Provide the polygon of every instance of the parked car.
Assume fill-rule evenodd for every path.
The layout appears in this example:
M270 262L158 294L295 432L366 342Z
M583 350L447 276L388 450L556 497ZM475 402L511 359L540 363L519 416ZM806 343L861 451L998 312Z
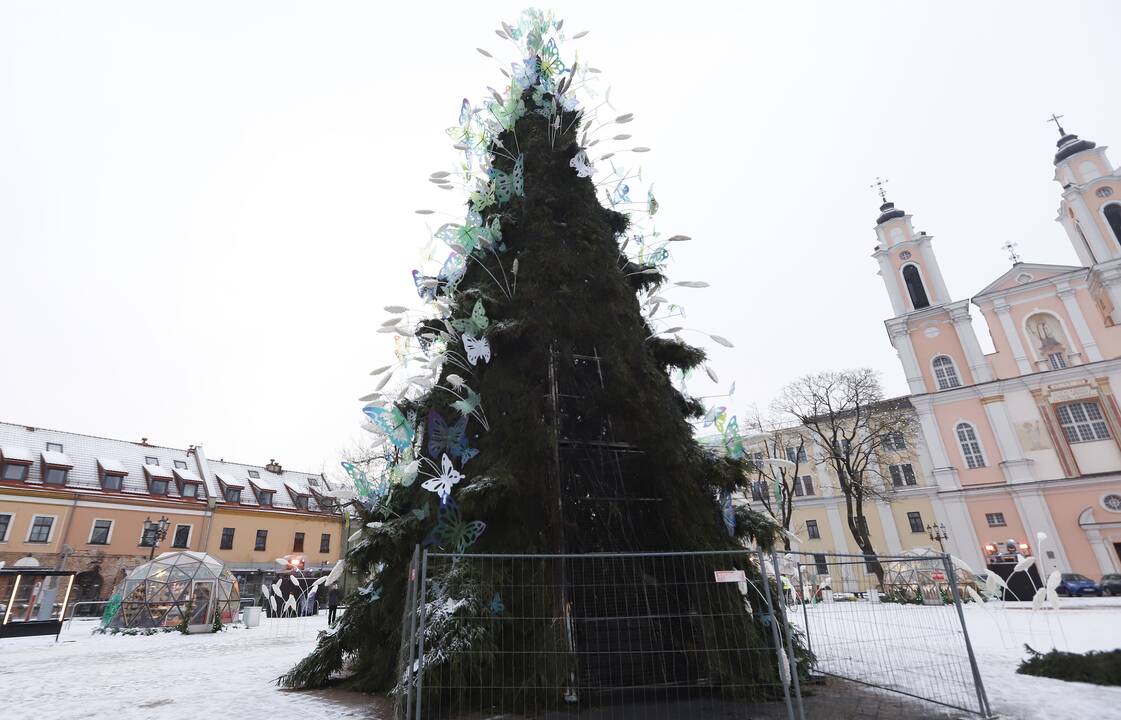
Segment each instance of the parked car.
M1067 573L1061 575L1060 582L1056 590L1059 595L1078 596L1102 596L1102 589L1092 580L1083 575L1075 573Z
M1121 574L1105 574L1102 578L1099 584L1102 594L1107 595L1121 595Z

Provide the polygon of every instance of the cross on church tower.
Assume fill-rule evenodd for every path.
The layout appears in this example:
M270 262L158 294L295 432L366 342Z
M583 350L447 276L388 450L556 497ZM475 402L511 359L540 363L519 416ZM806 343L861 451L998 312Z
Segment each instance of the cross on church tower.
M1053 113L1050 118L1046 121L1050 123L1052 122L1054 123L1061 137L1067 134L1059 122L1059 120L1065 116L1057 115Z
M1009 253L1009 259L1015 264L1019 263L1022 259L1015 249L1019 244L1009 241L1008 241L1000 247Z
M886 193L885 186L889 181L886 179L882 179L877 176L874 182L868 187L876 189L881 198L882 202L886 203Z

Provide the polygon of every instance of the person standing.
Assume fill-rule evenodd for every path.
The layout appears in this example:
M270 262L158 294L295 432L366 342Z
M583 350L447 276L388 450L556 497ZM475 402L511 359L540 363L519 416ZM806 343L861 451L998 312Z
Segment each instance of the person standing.
M339 601L339 597L340 593L336 584L332 584L329 590L327 599L328 609L328 621L330 626L334 626L336 622L336 614Z

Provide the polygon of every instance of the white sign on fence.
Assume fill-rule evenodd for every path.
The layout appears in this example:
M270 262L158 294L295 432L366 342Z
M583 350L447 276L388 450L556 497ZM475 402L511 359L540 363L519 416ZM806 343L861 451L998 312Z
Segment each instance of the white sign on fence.
M746 578L745 573L741 570L723 570L721 571L714 571L715 582L720 583L730 583L745 582Z

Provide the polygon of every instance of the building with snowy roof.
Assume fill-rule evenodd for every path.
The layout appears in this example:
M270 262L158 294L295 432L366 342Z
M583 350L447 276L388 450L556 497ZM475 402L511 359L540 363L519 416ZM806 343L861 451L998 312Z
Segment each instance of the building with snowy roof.
M274 459L264 466L209 458L198 444L185 449L157 446L145 440L128 441L0 422L0 560L11 565L18 561L78 571L74 600L104 600L117 582L152 556L168 550L203 552L220 559L237 577L247 596L262 582L272 582L282 569L275 560L282 557L306 572L329 569L343 554L348 516L324 493L331 489L323 474L284 469ZM148 530L163 520L166 533L161 539Z

